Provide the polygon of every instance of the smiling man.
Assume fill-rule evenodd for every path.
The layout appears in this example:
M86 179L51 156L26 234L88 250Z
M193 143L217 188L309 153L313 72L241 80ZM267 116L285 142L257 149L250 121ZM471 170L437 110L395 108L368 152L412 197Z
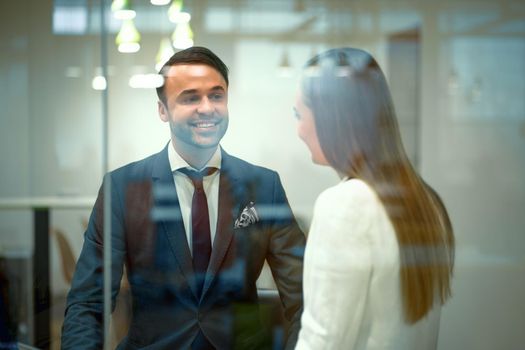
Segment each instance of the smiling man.
M181 156L191 165L199 170L211 158L228 127L228 110L227 105L228 99L226 78L220 73L218 69L222 70L227 74L226 67L221 67L217 61L217 69L209 65L189 62L182 64L169 65L165 67L166 76L165 85L158 90L159 98L158 107L161 120L170 124L171 134L171 140L176 151Z
M204 47L193 47L174 54L161 70L165 83L157 89L159 117L163 121L169 123L171 139L162 151L147 158L127 165L108 174L103 181L111 181L112 292L113 302L117 295L125 266L131 291L133 309L128 334L119 345L118 349L256 349L272 347L271 336L261 323L261 308L255 283L266 260L272 271L288 325L286 348L294 348L302 309L302 257L305 241L293 215L277 172L247 163L226 153L219 144L228 127L228 68L214 53ZM68 298L62 337L62 349L93 349L102 347L103 273L103 184L92 213Z

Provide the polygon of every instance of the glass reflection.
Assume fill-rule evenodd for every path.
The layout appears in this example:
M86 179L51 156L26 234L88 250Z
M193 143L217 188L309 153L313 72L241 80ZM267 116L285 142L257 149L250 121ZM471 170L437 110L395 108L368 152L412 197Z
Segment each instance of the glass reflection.
M336 173L311 166L304 146L292 134L294 120L288 119L302 63L315 53L335 47L358 46L372 53L384 70L398 113L401 136L411 162L444 200L456 232L457 256L452 298L442 311L438 348L519 348L524 325L518 306L525 289L523 251L525 153L524 48L525 26L522 1L424 3L414 1L392 4L379 1L335 2L277 2L241 1L240 7L222 2L185 2L184 10L190 13L194 44L210 47L231 69L229 92L230 129L221 142L225 149L253 163L277 170L294 214L304 233L310 225L316 196L337 179ZM76 264L83 242L83 220L87 221L104 174L102 158L107 157L110 171L159 151L169 139L164 123L158 123L155 92L151 86L161 38L170 38L175 29L167 13L169 5L156 6L147 1L134 1L135 25L141 36L141 50L132 54L120 54L114 41L122 23L111 15L111 1L28 0L0 2L1 41L0 72L0 142L2 170L0 185L0 250L3 278L1 288L9 302L0 322L8 347L14 342L45 348L59 348L66 294L69 289L61 251L54 230L64 232ZM101 5L105 8L108 51L106 90L93 90L91 81L101 73ZM276 286L268 266L257 282L261 302L276 297ZM34 293L39 287L51 318L47 322L37 310ZM108 98L109 129L102 125L101 109L104 93ZM112 327L109 336L114 347L128 331ZM286 48L290 74L280 77L278 68ZM36 280L46 280L44 265L49 267L49 296ZM122 284L113 318L118 318L119 297L132 304ZM154 222L164 215L162 206L156 206L150 219ZM102 135L108 131L108 150L103 157ZM131 322L132 316L122 311L123 324ZM233 272L247 267L232 265Z

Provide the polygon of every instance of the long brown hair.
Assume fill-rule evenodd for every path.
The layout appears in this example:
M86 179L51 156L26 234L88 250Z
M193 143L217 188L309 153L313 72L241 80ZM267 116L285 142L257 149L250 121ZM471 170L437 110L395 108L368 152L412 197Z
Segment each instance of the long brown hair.
M302 98L313 113L319 142L325 156L331 166L341 174L360 179L373 188L384 205L395 230L400 252L401 264L400 268L401 290L404 306L405 320L410 324L417 322L430 311L437 299L442 304L451 296L451 280L454 258L454 238L451 224L443 203L435 191L425 183L412 167L403 147L392 101L386 80L378 64L372 56L364 51L352 48L330 50L316 56L307 62L302 79Z

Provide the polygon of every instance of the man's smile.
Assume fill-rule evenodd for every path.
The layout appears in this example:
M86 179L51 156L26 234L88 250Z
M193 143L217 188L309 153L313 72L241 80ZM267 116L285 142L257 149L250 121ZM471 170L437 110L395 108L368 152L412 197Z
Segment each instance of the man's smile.
M199 121L190 123L191 126L196 128L199 129L206 130L211 129L218 125L221 121L222 120L206 120L204 121Z

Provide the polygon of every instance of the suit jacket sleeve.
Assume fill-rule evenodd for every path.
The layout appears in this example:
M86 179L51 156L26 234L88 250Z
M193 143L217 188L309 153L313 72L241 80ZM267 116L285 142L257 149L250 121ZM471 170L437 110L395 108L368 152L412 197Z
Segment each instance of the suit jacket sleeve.
M287 336L286 345L286 349L292 349L295 345L300 327L300 320L303 303L302 286L303 258L305 242L305 237L303 233L300 229L294 217L286 197L285 192L278 175L275 173L274 182L273 195L274 201L273 210L274 222L269 245L269 255L267 259L279 292L280 298L284 308L284 314L286 318L290 323Z
M107 175L100 190L85 233L83 247L77 263L70 291L68 295L64 322L62 330L62 349L89 349L102 348L103 340L103 312L104 308L103 301L103 269L104 185L112 175ZM112 181L111 186L111 228L112 232L111 263L111 278L112 310L114 309L115 299L119 289L122 272L124 253L124 243L122 238L123 230L123 210L122 201L119 196L117 186Z

